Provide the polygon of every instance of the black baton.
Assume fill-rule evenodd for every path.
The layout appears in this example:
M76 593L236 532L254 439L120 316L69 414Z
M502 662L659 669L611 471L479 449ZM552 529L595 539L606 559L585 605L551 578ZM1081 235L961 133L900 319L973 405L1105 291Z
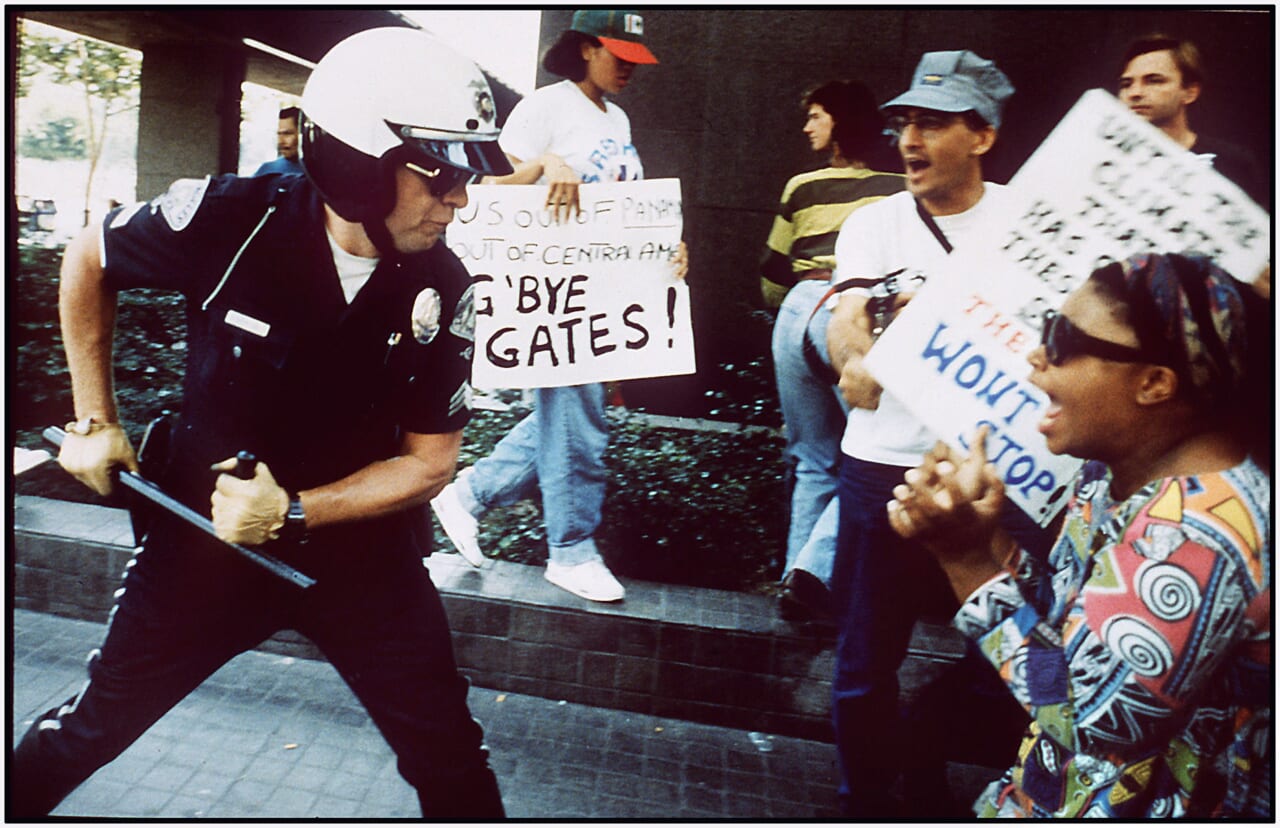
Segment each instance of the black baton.
M211 521L163 491L160 487L135 472L121 469L114 473L122 485L209 535L217 538L217 533ZM260 552L240 544L231 543L218 538L222 542L242 556L279 577L304 589L313 585L315 580L269 554ZM62 428L48 427L41 433L45 440L60 448L67 433ZM251 455L247 458L238 457L238 462L245 464L237 469L241 475ZM247 476L252 477L253 473L250 469Z

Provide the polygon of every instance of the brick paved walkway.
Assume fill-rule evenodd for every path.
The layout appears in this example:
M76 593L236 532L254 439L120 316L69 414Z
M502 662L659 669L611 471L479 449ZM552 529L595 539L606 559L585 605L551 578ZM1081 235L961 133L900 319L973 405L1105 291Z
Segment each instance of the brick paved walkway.
M113 763L101 770L63 802L54 816L140 818L406 818L419 816L415 794L397 774L393 755L332 667L324 662L251 652L234 659L163 719ZM513 818L798 819L834 815L834 748L829 744L779 736L765 738L769 752L761 752L747 732L473 687L470 709L484 726L508 815ZM74 694L85 680L84 658L104 634L102 625L17 609L14 614L13 688L13 738L18 739L35 716Z

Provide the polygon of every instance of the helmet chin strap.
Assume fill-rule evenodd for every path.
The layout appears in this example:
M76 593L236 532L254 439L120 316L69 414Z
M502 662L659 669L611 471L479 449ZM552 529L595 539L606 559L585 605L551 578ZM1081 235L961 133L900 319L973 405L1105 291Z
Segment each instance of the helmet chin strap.
M383 258L392 258L399 255L395 247L393 239L386 227L385 218L366 220L361 223L367 235Z
M378 160L378 177L382 185L377 198L365 211L366 218L362 219L361 223L367 235L383 258L392 258L399 255L391 235L386 226L386 219L395 209L397 198L396 171L402 160L402 151L392 150Z

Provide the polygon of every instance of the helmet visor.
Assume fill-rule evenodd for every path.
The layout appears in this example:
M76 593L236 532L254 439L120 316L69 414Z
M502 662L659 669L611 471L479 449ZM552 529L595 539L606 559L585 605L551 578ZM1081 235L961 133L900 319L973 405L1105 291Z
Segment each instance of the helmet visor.
M432 162L431 168L443 165L460 168L481 176L498 176L510 174L513 168L496 140L448 140L437 132L404 125L389 124L412 156Z

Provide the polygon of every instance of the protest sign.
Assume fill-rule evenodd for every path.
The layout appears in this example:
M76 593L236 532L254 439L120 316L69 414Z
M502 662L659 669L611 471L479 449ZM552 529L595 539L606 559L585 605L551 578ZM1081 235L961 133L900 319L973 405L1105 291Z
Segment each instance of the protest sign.
M1018 205L1014 222L1003 239L1001 252L1013 265L1040 281L1041 289L1035 303L1022 310L1022 316L1035 320L1046 307L1058 307L1065 295L1101 265L1139 253L1196 251L1212 257L1218 265L1241 281L1253 282L1270 261L1270 216L1233 183L1213 169L1208 159L1189 152L1102 89L1086 92L1015 175L1009 185Z
M682 203L677 179L590 184L579 187L581 213L560 224L545 207L546 186L469 186L469 204L448 228L447 243L473 275L476 327L473 385L481 389L552 387L604 381L694 373L695 365L687 285L673 276L673 261L682 235Z
M1026 380L1031 371L1025 357L1037 344L1045 310L1053 309L1098 266L1139 253L1195 250L1213 257L1224 269L1243 281L1253 281L1270 259L1270 217L1231 182L1100 89L1085 94L1009 183L1007 228L992 228L990 245L954 251L942 272L934 274L868 353L865 366L885 388L943 440L962 451L979 424L989 425L988 455L1002 475L1009 498L1043 526L1065 504L1067 484L1082 461L1049 453L1037 426L1048 405L1048 398Z
M988 425L987 452L1005 483L1007 496L1041 526L1048 524L1065 503L1070 482L1081 462L1077 459L1049 453L1037 426L1048 407L1047 397L1027 380L1031 369L1025 358L1039 343L1039 332L1002 307L1018 307L1018 299L1026 300L1027 277L1014 272L1010 278L1024 282L1022 294L1012 293L1008 279L991 278L989 252L958 249L949 256L945 270L934 275L882 335L866 357L865 366L890 393L946 443L967 452L973 434L980 425Z

